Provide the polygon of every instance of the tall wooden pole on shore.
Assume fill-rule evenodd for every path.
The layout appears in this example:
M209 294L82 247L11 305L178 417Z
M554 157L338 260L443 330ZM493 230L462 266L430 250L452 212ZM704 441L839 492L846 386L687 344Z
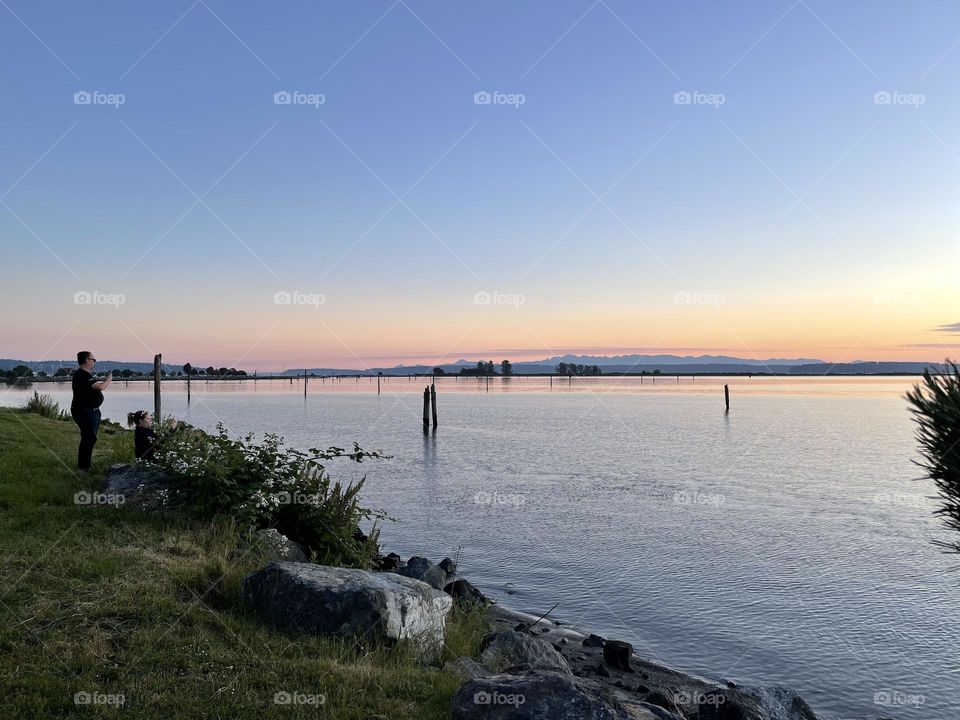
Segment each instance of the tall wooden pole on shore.
M161 420L161 363L162 355L157 353L154 357L154 418L158 424Z

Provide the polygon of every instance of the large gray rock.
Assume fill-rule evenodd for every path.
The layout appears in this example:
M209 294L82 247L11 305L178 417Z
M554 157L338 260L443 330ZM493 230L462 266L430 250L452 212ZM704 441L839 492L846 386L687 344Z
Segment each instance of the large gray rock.
M281 533L275 528L268 528L256 531L257 540L268 552L272 558L279 561L298 562L305 562L309 560L302 546Z
M366 641L392 643L408 640L424 657L434 657L442 648L447 617L452 605L451 598L419 581L389 573L375 573L357 569L337 568L304 563L272 562L265 567L248 575L243 581L244 600L262 620L278 628L313 634L355 638Z
M632 706L629 710L610 693L595 683L558 672L530 671L519 675L505 674L473 678L462 685L453 698L453 720L474 720L495 718L499 720L657 720L652 713L638 705Z
M593 641L579 633L559 626L552 621L494 605L487 608L487 617L495 630L506 631L522 624L538 637L554 645L569 648L565 657L574 675L592 680L612 692L628 710L638 705L662 720L671 720L680 717L690 720L817 720L816 714L796 692L788 688L764 686L756 687L729 684L696 676L648 661L633 653L628 670L607 663L602 655L606 641L598 637Z
M444 592L452 596L456 602L466 605L476 604L485 605L489 602L482 592L465 579L460 578L453 581L444 586Z
M395 570L397 574L423 581L430 585L437 590L443 590L447 579L447 573L429 560L425 558L415 556L410 558L406 565Z
M568 674L571 672L567 661L549 642L518 631L504 630L487 636L483 641L480 662L483 666L496 673L502 672L514 667L522 667L537 670L552 670Z
M160 469L147 463L139 462L131 464L112 464L106 474L104 482L104 495L124 498L121 505L135 509L153 511L162 511L170 506L171 480Z
M465 656L461 656L454 660L445 663L443 669L448 672L459 677L462 680L467 680L479 677L485 677L493 674L473 659Z

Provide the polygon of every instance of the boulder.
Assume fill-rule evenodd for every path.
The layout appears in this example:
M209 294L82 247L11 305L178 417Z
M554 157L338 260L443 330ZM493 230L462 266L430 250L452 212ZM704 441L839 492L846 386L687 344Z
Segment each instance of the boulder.
M602 636L591 634L582 640L582 645L586 647L603 647L606 641Z
M503 672L510 668L520 666L536 670L551 670L569 674L571 670L566 660L549 642L512 629L493 633L484 638L481 644L480 664L494 672Z
M629 642L613 640L607 640L603 646L603 658L607 664L625 671L631 672L630 661L633 654L633 646Z
M429 560L425 558L415 556L410 558L405 566L398 569L394 572L402 576L416 579L425 582L434 588L442 591L446 582L446 573L441 569Z
M375 573L357 569L339 568L302 563L272 562L265 567L246 576L243 581L243 596L246 603L262 621L281 629L312 634L354 638L358 640L391 644L401 641L409 642L425 657L434 658L443 646L447 616L452 606L451 598L420 581L390 573Z
M487 669L471 658L462 656L455 660L444 663L444 670L453 674L459 677L463 680L468 680L479 677L485 677L492 674Z
M256 534L259 541L268 551L274 560L294 562L307 562L308 558L302 546L281 533L275 528L260 529Z
M384 571L395 571L403 565L403 562L399 555L395 553L389 553L388 555L378 558L377 565L379 570Z
M436 565L440 568L447 574L448 578L455 574L457 566L455 561L448 557L445 557Z
M159 511L169 508L172 484L170 478L158 468L143 461L131 464L112 464L106 474L104 482L104 494L108 496L123 497L122 506L140 510Z
M456 601L469 604L472 603L487 604L487 598L474 586L468 581L464 579L458 579L444 586L443 590Z
M656 720L655 716L637 705L629 711L611 694L595 683L558 672L529 671L518 675L504 674L475 678L464 683L453 697L453 720L474 720L494 718L501 720Z

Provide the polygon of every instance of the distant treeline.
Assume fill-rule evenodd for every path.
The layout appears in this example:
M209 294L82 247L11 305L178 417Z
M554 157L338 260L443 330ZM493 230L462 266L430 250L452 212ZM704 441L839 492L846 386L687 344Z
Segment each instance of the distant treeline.
M215 368L211 366L205 369L195 368L188 363L183 366L182 370L160 370L161 377L183 377L189 375L193 377L199 376L208 377L247 377L248 373L243 370L225 367ZM0 370L0 378L11 380L35 378L68 378L72 376L76 368L61 367L51 374L44 371L35 371L29 367L21 364L16 366L9 370ZM112 372L114 377L125 378L135 378L152 377L153 373L127 368L114 368Z

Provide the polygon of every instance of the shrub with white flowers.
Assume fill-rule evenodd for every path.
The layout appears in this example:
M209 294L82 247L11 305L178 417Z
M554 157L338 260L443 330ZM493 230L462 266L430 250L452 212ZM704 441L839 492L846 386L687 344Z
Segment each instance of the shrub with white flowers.
M386 457L380 453L363 451L356 443L352 452L338 447L301 451L286 446L277 434L266 434L258 444L253 434L232 439L221 424L213 436L195 428L182 425L162 433L153 453L153 461L169 474L174 481L172 502L205 517L221 514L233 516L244 526L273 527L308 549L315 560L324 564L366 567L372 563L378 552L378 522L386 518L384 512L361 507L358 496L365 480L345 484L331 479L326 469L328 461L340 458L360 463L365 459ZM368 538L357 531L361 522L373 520L373 528Z

